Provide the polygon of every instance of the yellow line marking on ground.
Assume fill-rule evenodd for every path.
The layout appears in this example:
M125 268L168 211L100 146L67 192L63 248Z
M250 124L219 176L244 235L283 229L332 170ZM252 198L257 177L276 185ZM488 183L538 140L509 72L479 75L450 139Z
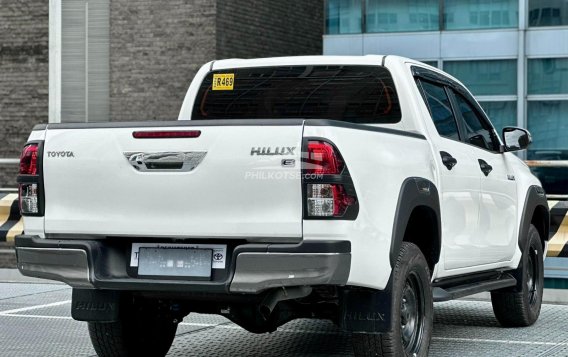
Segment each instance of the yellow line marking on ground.
M549 241L548 247L548 251L547 256L550 257L558 257L563 248L568 241L568 215L565 216L560 225L557 232L555 234Z
M24 226L23 219L24 218L20 218L20 219L8 232L6 237L6 241L9 242L13 242L15 238L16 235L18 235L22 234Z

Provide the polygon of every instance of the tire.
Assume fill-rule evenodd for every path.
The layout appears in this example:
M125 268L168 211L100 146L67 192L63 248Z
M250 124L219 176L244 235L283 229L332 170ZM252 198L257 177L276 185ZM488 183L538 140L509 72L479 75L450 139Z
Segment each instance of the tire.
M433 328L433 304L430 273L426 259L418 247L411 243L403 242L399 255L392 274L392 328L390 332L379 334L370 334L354 333L352 338L355 356L361 357L378 356L427 356Z
M166 355L171 346L174 339L177 328L177 323L170 319L148 317L143 314L128 313L121 316L120 321L108 323L94 322L88 322L89 335L93 346L98 356L103 357L124 357L137 356L162 357Z
M529 228L527 243L524 249L519 267L513 274L516 279L521 282L521 288L516 287L509 289L499 290L491 293L491 298L493 309L495 316L501 325L505 327L524 327L532 325L538 318L540 314L543 294L544 278L543 249L540 236L536 228L532 224Z

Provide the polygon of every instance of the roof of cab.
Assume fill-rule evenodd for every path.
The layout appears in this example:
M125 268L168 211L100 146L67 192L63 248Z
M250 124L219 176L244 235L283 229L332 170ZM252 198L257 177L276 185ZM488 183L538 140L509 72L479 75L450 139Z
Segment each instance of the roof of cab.
M349 56L325 56L302 56L280 57L245 59L226 59L213 61L211 70L217 70L231 68L262 67L269 66L320 65L381 65L384 57L383 55Z

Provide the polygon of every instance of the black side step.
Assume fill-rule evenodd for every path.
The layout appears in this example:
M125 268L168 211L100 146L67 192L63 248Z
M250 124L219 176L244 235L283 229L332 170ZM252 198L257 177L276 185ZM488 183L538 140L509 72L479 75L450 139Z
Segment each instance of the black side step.
M508 273L499 273L477 277L479 280L474 277L466 277L460 284L458 279L452 279L446 282L442 281L433 283L432 293L434 302L441 302L455 299L482 292L495 290L508 287L515 286L517 283L516 279Z

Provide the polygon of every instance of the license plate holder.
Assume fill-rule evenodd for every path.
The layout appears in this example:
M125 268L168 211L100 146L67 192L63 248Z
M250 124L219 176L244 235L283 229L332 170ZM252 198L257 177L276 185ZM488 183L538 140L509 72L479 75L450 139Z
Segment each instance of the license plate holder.
M177 277L190 278L193 280L211 280L212 259L213 249L178 248L141 247L139 253L138 276L148 276Z

